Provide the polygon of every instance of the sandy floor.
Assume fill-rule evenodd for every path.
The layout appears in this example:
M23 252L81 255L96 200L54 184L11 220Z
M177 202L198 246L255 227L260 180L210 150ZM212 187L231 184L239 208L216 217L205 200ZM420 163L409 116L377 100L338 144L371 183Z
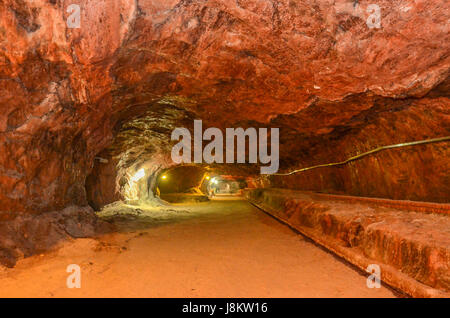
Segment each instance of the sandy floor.
M223 200L193 205L179 205L170 211L152 213L144 208L139 211L139 216L124 215L117 220L122 229L120 233L110 234L97 239L80 239L68 242L54 252L21 260L14 269L0 269L0 297L216 297L394 297L393 292L383 287L379 289L368 289L364 276L326 252L305 240L300 236L244 201ZM68 289L65 282L70 274L65 270L69 264L78 264L81 269L81 289ZM131 210L124 206L123 211Z

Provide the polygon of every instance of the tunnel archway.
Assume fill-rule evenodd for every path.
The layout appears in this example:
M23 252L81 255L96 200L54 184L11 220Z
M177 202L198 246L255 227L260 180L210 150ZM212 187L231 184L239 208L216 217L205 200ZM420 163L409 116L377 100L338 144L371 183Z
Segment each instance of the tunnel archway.
M417 29L414 39L407 42L395 41L396 36L369 28L361 21L353 23L351 12L345 6L334 8L328 3L316 4L320 10L314 10L304 3L294 5L282 0L276 9L251 2L247 4L188 2L178 5L173 1L162 1L157 4L125 1L120 5L110 6L101 0L94 9L82 11L83 28L72 30L66 26L65 2L24 4L22 8L10 0L2 4L2 22L9 31L8 42L2 42L2 92L2 104L6 105L2 122L4 153L1 164L4 169L1 196L4 211L22 211L38 213L86 204L85 181L98 154L112 142L121 124L157 105L165 105L191 112L211 127L268 126L284 127L281 144L286 157L281 159L283 169L326 162L332 157L338 159L378 146L447 135L448 81L447 47L440 44L449 36L440 27L440 19L426 19L426 28ZM328 189L355 194L419 200L446 200L448 188L441 162L448 154L446 145L431 145L423 151L412 150L404 159L400 151L383 159L383 167L406 166L388 173L392 176L385 180L385 170L370 162L367 176L356 172L364 168L351 166L344 175L352 182L334 181L338 177L331 171ZM413 186L403 187L407 169L419 166L429 167L430 173L413 173L416 182ZM399 30L398 36L409 29L402 19L390 19L385 28ZM422 24L423 8L418 8L414 18ZM275 24L271 21L275 11L284 18ZM297 27L309 36L304 39L298 38ZM319 32L324 18L328 27L325 32ZM302 24L305 15L311 18L311 24ZM437 0L426 11L439 7ZM52 26L57 24L63 26L54 32ZM41 25L33 31L27 25ZM89 9L92 1L82 0ZM65 51L74 47L72 57ZM250 12L257 12L260 18L256 19ZM428 54L428 47L433 47L433 54ZM162 21L156 27L152 21ZM43 12L53 13L44 17Z
M246 187L259 188L249 195L257 204L272 203L293 213L320 213L329 209L328 203L303 195L285 201L280 193L298 190L383 199L415 201L416 209L444 211L440 204L450 203L450 183L448 178L450 150L446 141L392 149L374 154L338 167L326 167L286 176L290 171L344 160L383 146L450 136L450 75L449 35L446 15L431 15L447 4L442 0L415 3L406 11L400 2L382 1L390 13L379 28L370 28L355 8L356 4L343 1L132 1L80 0L82 26L72 29L67 24L67 1L25 1L5 0L0 3L0 144L0 261L11 266L19 258L45 250L68 237L91 237L106 225L92 212L117 201L134 207L143 203L158 207L166 204L168 195L198 188L204 197L208 190L201 181L206 172L245 180ZM280 175L261 176L257 165L232 163L177 167L171 156L171 133L180 126L192 132L195 119L202 120L204 126L224 131L228 128L280 128ZM320 227L332 234L344 228L350 232L342 236L349 247L364 241L360 236L362 226L353 228L353 220L367 220L358 215L337 230L332 216L322 216ZM168 173L171 185L161 183L162 173ZM408 264L388 255L395 264Z

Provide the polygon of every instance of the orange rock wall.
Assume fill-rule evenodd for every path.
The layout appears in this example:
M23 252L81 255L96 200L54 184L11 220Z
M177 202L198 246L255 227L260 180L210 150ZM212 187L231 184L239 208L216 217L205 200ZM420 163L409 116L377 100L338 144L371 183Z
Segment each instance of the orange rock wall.
M201 0L197 1L175 0L77 0L1 0L0 5L0 154L0 211L37 213L62 209L68 205L87 205L85 185L96 155L112 143L121 123L157 105L168 105L190 111L215 127L232 127L243 123L250 125L275 125L285 127L283 169L344 157L350 152L374 145L448 133L449 98L441 92L439 101L419 100L449 77L450 55L449 9L447 0L394 1L390 0L362 1L284 0ZM432 153L413 150L405 162L403 153L389 160L382 166L397 165L398 173L380 174L381 168L374 163L349 170L341 176L329 176L330 182L343 184L340 178L351 176L350 184L336 187L350 193L371 193L357 188L383 187L382 178L391 178L395 188L380 194L397 198L410 165L434 166L431 170L424 168L422 174L434 171L439 176L416 179L420 199L441 200L448 187L448 153L443 145L434 147ZM77 1L82 9L80 29L69 29L66 22L70 15L66 8ZM367 8L373 1L381 7L381 28L369 28ZM376 97L393 99L382 115L374 105L363 101ZM398 106L407 98L416 98L422 110L399 111ZM300 158L297 153L310 153L308 140L317 141L314 153ZM361 132L347 136L355 120L360 122ZM341 139L332 143L337 150L328 149L327 139ZM444 190L432 195L439 186Z

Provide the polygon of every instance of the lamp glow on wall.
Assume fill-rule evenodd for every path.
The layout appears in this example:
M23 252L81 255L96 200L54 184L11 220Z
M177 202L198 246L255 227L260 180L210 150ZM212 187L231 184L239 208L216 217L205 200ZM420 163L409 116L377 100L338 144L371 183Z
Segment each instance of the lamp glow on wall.
M125 191L124 195L127 201L128 200L134 200L139 199L138 194L138 186L137 182L143 178L145 177L145 171L144 169L140 169L131 177L130 177L127 185L127 189Z
M145 178L145 171L144 169L140 169L140 170L136 172L134 176L130 179L131 181L136 182L143 178L144 176Z

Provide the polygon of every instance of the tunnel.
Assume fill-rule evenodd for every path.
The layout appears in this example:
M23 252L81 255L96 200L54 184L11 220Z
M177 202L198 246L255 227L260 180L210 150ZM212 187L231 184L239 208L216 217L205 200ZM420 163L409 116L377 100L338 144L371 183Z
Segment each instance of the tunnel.
M226 0L51 0L4 0L0 2L0 254L2 297L16 295L42 296L47 287L61 296L245 297L450 297L450 56L449 3L445 0L412 1ZM78 264L91 289L60 288L60 274L41 277L42 290L26 278L43 266L52 274L63 263ZM92 273L104 271L117 281L113 287L106 287L102 277ZM112 275L131 264L130 274ZM156 291L147 286L166 286ZM150 271L144 264L155 264Z

